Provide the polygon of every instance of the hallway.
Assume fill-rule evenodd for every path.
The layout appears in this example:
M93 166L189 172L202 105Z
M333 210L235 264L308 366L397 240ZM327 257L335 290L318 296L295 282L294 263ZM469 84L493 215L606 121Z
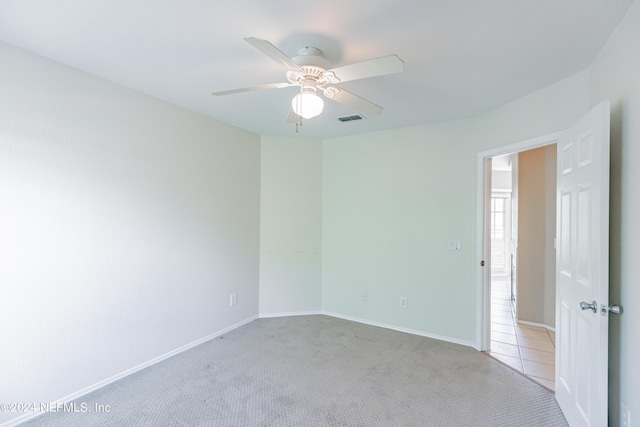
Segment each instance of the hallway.
M505 277L492 277L491 300L491 348L490 355L522 373L551 390L555 391L555 332L540 327L518 324L514 315L514 308L510 300L510 291L508 282Z

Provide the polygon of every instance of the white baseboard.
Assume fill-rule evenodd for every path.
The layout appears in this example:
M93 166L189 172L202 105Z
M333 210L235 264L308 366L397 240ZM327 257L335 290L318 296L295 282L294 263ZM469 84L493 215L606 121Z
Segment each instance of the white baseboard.
M380 327L401 332L409 333L409 334L431 338L443 341L475 348L472 341L461 340L441 335L428 333L423 331L400 327L393 325L378 322L354 317L326 311L322 311L321 314L333 317L339 318L373 326Z
M399 327L394 325L386 324L350 316L343 315L336 313L324 311L306 311L302 312L293 312L271 313L262 313L258 316L261 318L269 318L312 315L324 315L369 325L411 334L440 340L471 347L474 347L473 342L469 341L455 339L450 337L434 334L426 333L422 331Z
M546 329L555 332L555 328L548 325L542 324L540 323L527 321L516 319L516 323L525 325L538 327Z
M63 405L79 398L98 389L123 378L162 361L220 336L255 320L259 317L255 315L251 317L233 325L187 344L166 353L134 367L73 393L66 396L51 403ZM0 427L13 427L25 422L42 414L41 412L35 412L33 413L28 413L8 421L0 425Z
M315 315L319 315L323 313L319 310L315 311L308 311L292 312L270 313L260 313L258 317L261 318L272 318L283 317L296 316Z

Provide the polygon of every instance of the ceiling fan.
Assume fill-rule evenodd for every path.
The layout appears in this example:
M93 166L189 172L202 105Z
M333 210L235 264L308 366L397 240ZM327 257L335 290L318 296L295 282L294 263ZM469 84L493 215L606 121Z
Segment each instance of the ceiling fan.
M264 89L281 88L296 86L300 87L299 93L293 98L288 118L287 123L299 122L303 118L308 119L321 114L325 102L316 94L319 89L327 98L351 108L359 112L366 117L380 114L383 108L367 100L334 85L338 83L396 73L404 71L404 62L396 55L389 55L331 69L330 64L318 48L308 46L299 50L297 56L290 58L267 40L251 37L243 39L286 68L286 75L288 82L267 84L223 91L213 92L213 95L219 96Z

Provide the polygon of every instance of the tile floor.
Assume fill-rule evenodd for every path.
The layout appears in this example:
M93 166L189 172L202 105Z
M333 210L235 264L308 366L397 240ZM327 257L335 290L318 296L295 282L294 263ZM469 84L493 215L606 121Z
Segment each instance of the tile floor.
M491 348L490 355L522 373L537 382L552 390L555 390L555 333L544 328L520 324L516 323L513 309L510 299L510 291L506 278L492 277L491 299Z

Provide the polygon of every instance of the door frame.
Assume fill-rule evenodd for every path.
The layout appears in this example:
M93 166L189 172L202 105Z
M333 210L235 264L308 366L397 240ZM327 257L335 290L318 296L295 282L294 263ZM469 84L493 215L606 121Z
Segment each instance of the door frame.
M486 251L489 247L490 231L489 218L486 217L486 199L491 197L491 189L487 187L487 168L488 160L494 157L516 153L550 145L557 142L564 130L557 132L537 137L498 147L477 153L476 168L476 200L477 204L476 215L476 255L478 269L476 271L476 333L475 348L481 351L490 350L490 305L491 301L490 290L491 286L490 279L490 274L486 274L486 270L490 272L490 265L481 266L481 261L489 259L489 255Z

